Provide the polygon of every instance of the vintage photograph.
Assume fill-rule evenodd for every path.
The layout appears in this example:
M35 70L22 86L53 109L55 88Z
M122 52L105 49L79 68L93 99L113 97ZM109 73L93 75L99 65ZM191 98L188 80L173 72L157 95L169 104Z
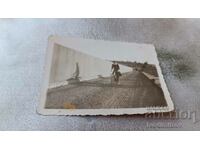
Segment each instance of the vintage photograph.
M139 114L161 112L169 112L174 110L173 103L162 75L154 46L150 44L143 44L108 41L85 39L68 38L56 36L51 36L49 39L45 72L44 85L39 109L39 113L46 115L100 115Z

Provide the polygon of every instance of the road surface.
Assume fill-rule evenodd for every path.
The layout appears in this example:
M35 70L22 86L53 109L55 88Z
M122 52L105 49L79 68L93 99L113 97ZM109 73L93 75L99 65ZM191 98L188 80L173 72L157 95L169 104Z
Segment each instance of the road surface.
M162 106L166 106L166 101L163 94L162 89L156 85L150 80L141 73L134 70L131 72L123 74L120 80L120 85L114 85L110 83L110 77L96 79L79 83L80 84L68 85L52 89L48 91L47 96L46 104L46 108L53 109L92 109L115 108L134 108L147 107Z

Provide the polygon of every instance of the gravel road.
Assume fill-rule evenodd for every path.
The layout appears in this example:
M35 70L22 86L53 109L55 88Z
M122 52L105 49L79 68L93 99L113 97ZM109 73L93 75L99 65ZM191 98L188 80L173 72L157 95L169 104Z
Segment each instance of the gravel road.
M110 77L95 79L97 80L92 80L79 83L80 84L69 85L53 89L48 91L47 96L46 104L46 108L53 109L89 109L112 108L137 108L141 107L162 106L166 106L166 102L162 90L150 80L143 75L143 74L139 72L134 70L134 71L127 73L123 74L118 85L114 85L110 83Z

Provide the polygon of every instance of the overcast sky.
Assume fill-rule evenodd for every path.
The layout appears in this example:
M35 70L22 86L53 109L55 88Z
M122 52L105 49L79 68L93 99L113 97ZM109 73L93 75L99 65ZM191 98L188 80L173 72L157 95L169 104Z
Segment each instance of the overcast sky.
M62 38L62 40L64 40L67 46L68 47L93 56L108 60L112 60L131 61L144 62L146 61L151 64L155 64L156 57L156 53L153 45L147 44L126 43L124 42L116 42L97 40L82 39L68 38Z

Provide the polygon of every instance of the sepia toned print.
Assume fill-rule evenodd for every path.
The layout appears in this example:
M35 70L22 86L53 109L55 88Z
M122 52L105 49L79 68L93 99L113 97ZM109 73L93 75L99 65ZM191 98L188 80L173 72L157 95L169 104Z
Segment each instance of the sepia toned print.
M168 112L173 110L173 104L162 75L153 45L104 41L96 40L82 39L64 38L56 36L52 36L49 40L47 61L46 68L45 84L43 90L39 111L41 114L52 115L85 115L134 114L138 114L160 112Z

